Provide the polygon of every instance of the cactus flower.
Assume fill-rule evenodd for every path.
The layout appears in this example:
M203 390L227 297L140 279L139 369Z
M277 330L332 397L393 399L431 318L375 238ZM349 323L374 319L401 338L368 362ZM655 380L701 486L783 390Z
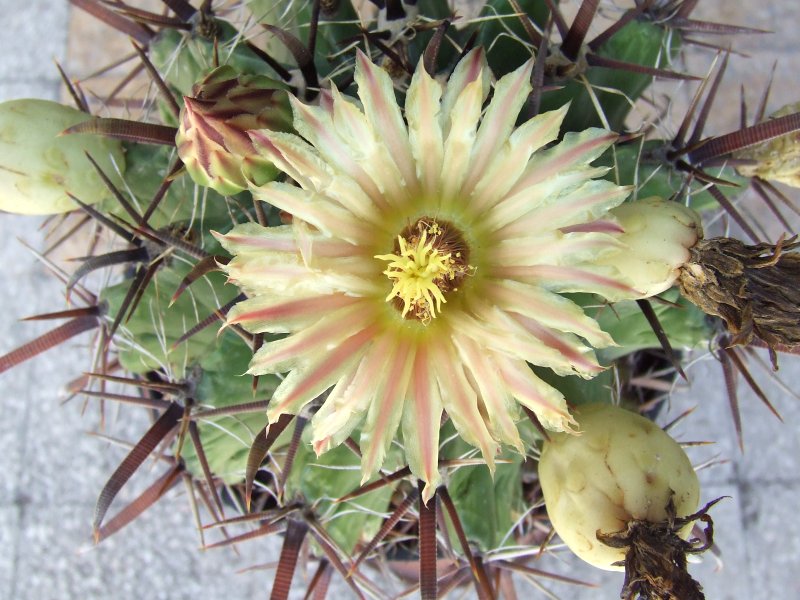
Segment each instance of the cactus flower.
M194 87L192 97L185 97L176 142L179 155L192 179L199 185L209 187L224 195L236 194L246 189L248 184L242 171L249 171L251 179L262 182L272 179L277 172L271 164L258 156L246 131L252 129L286 130L292 126L286 93L280 84L264 76L240 75L230 66L225 65L216 69Z
M110 192L87 158L87 152L113 182L119 183L119 174L124 173L125 163L123 149L119 141L94 135L80 134L60 135L65 129L92 118L89 114L55 102L35 99L19 99L0 103L0 210L22 214L53 214L67 212L78 207L66 192L71 193L85 203L92 204L110 196Z
M566 108L541 114L514 128L529 93L532 61L497 81L491 102L484 109L491 77L480 50L463 57L446 85L429 75L420 63L407 90L404 113L397 104L390 76L359 52L355 72L360 105L334 88L317 107L292 99L296 135L266 130L249 133L257 152L289 176L293 182L249 183L254 196L292 215L292 224L275 227L241 224L219 239L235 257L224 269L249 297L230 312L227 320L254 332L289 335L265 344L252 358L250 374L288 373L273 396L267 415L272 423L283 413L297 413L316 398L325 398L311 420L314 448L319 454L339 444L359 430L364 480L377 472L399 428L411 472L427 483L425 494L429 498L439 481L438 456L440 422L444 410L463 439L479 449L491 470L500 443L524 450L515 422L520 404L532 410L548 430L569 432L575 425L562 394L536 377L528 363L589 379L602 370L592 349L613 344L612 338L561 291L585 291L616 299L640 297L638 271L629 276L625 256L650 240L620 241L621 228L609 211L622 203L630 190L597 178L608 171L589 164L613 143L617 135L597 128L568 134L556 143ZM654 283L645 273L648 290Z

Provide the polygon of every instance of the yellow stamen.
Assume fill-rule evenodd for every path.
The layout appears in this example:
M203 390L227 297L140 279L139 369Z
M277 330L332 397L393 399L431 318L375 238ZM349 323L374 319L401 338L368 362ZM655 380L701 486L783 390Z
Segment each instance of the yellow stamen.
M441 284L447 280L452 280L456 277L457 266L450 253L444 254L434 247L435 237L442 229L435 223L429 227L420 227L420 236L413 236L410 242L398 235L399 254L376 255L375 258L389 262L388 268L383 273L394 282L393 288L385 300L389 301L396 297L403 301L402 317L410 311L426 325L441 309L441 304L447 302L442 292ZM429 232L434 239L428 239Z

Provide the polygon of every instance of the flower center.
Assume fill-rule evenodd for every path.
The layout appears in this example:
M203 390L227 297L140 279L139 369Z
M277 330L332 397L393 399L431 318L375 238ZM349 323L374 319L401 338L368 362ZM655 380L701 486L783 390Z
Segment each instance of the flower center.
M441 312L442 304L447 302L445 294L458 289L459 282L466 276L474 273L475 269L468 264L468 249L460 232L447 222L425 217L405 228L397 238L393 254L378 255L374 257L389 263L384 273L394 284L386 300L394 303L401 311L402 317L416 318L426 325Z

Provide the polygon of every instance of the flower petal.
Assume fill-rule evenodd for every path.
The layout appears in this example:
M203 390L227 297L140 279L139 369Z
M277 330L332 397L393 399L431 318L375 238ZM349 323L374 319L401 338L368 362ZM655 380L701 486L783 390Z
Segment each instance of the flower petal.
M480 103L483 104L490 90L491 73L488 67L483 49L479 47L472 50L460 60L449 79L443 96L440 115L441 126L445 137L449 135L451 119L456 104L465 88L476 80L480 80Z
M556 139L568 108L567 106L560 109L543 113L532 118L511 134L505 143L497 150L493 159L485 169L473 172L478 178L473 190L470 204L476 212L481 212L493 206L506 195L517 182L527 166L533 154L542 147Z
M502 240L487 252L487 257L491 264L501 266L509 266L543 264L558 265L573 265L585 260L591 260L603 255L617 252L626 247L616 237L606 234L562 233L557 230L550 232L543 232L538 235Z
M307 404L341 379L358 361L363 355L370 340L375 334L376 326L371 326L354 334L337 347L327 351L321 356L314 357L312 362L304 363L292 370L274 392L267 414L269 422L274 423L283 413L296 414Z
M498 357L497 362L504 381L506 385L518 402L532 410L545 428L552 431L563 432L572 432L577 424L569 412L565 399L559 391L545 383L535 376L528 365L523 361Z
M358 94L364 106L364 112L374 131L380 133L401 173L405 186L413 190L417 187L416 171L408 139L408 133L396 99L391 79L386 71L376 65L362 52L358 49L354 78L358 88Z
M441 477L438 465L440 424L442 413L442 403L435 375L431 369L430 354L426 345L420 344L416 354L408 396L402 413L402 428L406 459L413 475L426 482L423 492L423 499L426 503L441 482Z
M249 331L253 333L288 333L309 325L318 320L320 314L353 304L357 299L340 294L331 295L317 295L301 298L295 298L288 300L271 296L257 296L239 303L231 309L227 316L227 324L241 324Z
M486 306L478 311L478 319L464 316L460 321L460 333L471 338L483 348L537 365L549 368L561 375L571 375L576 373L576 366L557 350L543 343L522 326L510 315L494 306Z
M382 192L364 168L364 164L359 164L347 143L337 133L337 129L333 123L334 105L344 101L337 95L338 100L332 105L330 113L319 107L305 105L295 99L291 100L295 116L294 125L299 134L311 142L323 158L339 172L345 174L356 182L378 207L385 209L388 205L384 199Z
M578 167L585 167L602 154L618 138L618 134L594 127L578 133L572 132L566 133L563 140L554 147L543 152L537 156L535 161L531 162L523 175L511 191L514 194L550 177L554 173L563 173Z
M449 343L431 343L431 356L433 364L437 365L436 376L439 383L443 405L460 436L469 443L479 448L491 472L495 470L495 456L498 451L498 445L490 433L478 406L478 396L467 380L462 367Z
M235 255L250 253L275 252L294 252L298 249L292 226L288 225L267 228L255 223L246 223L237 225L228 233L223 235L216 232L212 232L219 242L230 254Z
M494 209L487 214L486 223L490 228L499 230L498 235L507 238L530 235L542 231L550 231L571 225L597 219L611 209L621 204L630 193L632 188L618 186L611 182L603 180L588 180L576 188L567 187L565 182L556 178L501 201Z
M506 390L499 373L490 356L484 351L472 340L466 336L453 335L453 340L468 373L474 381L489 418L490 426L493 436L497 439L516 448L522 454L526 453L512 416L517 413L513 398Z
M517 313L510 313L511 317L520 323L523 327L547 346L556 350L572 365L574 373L566 374L576 374L587 379L595 376L604 370L599 364L593 350L582 343L576 335L557 330L546 326L536 320Z
M373 238L375 230L366 223L357 218L350 212L318 193L301 189L285 183L271 182L263 186L251 188L251 192L256 199L264 201L309 223L328 235L337 237L352 243L357 246L365 243Z
M373 382L379 371L370 368L369 363L374 361L374 352L369 352L362 357L357 367L346 373L336 384L321 407L311 419L312 443L316 455L320 455L344 442L361 422L372 398L367 383ZM372 376L367 380L363 374L366 369Z
M375 204L356 182L346 175L336 171L308 144L295 135L286 133L263 131L252 131L251 137L256 147L282 170L291 176L303 189L320 194L335 201L361 219L369 221L372 225L381 223L380 214Z
M550 328L577 334L596 348L602 348L615 344L610 335L603 331L595 320L585 314L582 308L569 299L536 286L514 281L502 281L492 286L488 294L493 302L505 309L530 318Z
M408 122L409 138L418 176L424 193L433 194L437 192L442 169L443 153L443 134L440 123L440 102L442 94L442 86L426 72L421 60L414 74L406 96L406 115Z
M256 353L250 363L249 374L260 375L285 372L296 367L301 363L329 353L331 349L339 346L355 332L361 331L374 320L374 316L370 310L371 304L363 301L357 301L337 310L325 314L312 325L282 339L265 343Z
M642 293L632 287L626 278L614 267L588 264L583 264L574 267L546 265L520 266L497 269L497 274L513 279L532 284L546 290L560 292L585 292L599 294L612 301L640 298Z
M382 130L376 129L363 112L351 102L347 100L334 87L333 91L334 105L333 125L337 135L344 145L344 149L369 176L379 194L376 204L386 206L390 205L395 206L403 205L409 201L410 192L417 187L409 187L403 177L387 143ZM408 134L404 132L406 139Z
M469 175L461 192L467 194L471 192L491 161L510 136L518 115L531 90L530 78L533 66L533 59L529 59L523 66L501 78L494 87L493 97L483 117L472 151Z
M481 112L482 98L481 80L478 79L467 85L459 96L450 115L450 125L449 132L445 140L443 161L441 177L441 192L443 205L462 202L460 196L463 184L468 174L471 153Z
M406 339L395 340L395 345L389 355L384 355L386 366L378 380L374 381L375 392L361 433L360 446L362 453L362 484L366 482L381 466L399 425L402 415L416 350L414 342Z

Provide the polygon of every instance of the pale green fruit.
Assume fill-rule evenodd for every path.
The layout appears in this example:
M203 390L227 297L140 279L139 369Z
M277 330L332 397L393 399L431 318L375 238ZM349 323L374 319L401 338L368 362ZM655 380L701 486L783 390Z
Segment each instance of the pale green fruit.
M609 259L631 283L643 298L654 296L671 287L679 276L681 267L689 260L689 249L703 236L700 218L695 211L677 202L651 197L625 203L609 211L625 231L616 238L623 246L622 254ZM597 262L601 264L605 261L601 257Z
M735 158L753 161L752 164L743 164L736 167L739 174L749 177L758 177L768 180L777 181L795 187L800 187L800 137L796 131L746 148L736 153ZM785 106L768 117L767 121L793 114L800 112L800 101Z
M658 523L666 521L668 517L666 508L671 497L679 518L694 513L699 503L699 482L690 462L680 445L653 422L635 413L606 404L583 405L575 414L580 430L580 435L550 433L550 442L545 442L539 463L539 476L548 513L555 530L567 546L582 559L597 567L608 570L622 570L613 564L625 559L625 549L608 547L596 538L597 531L606 534L626 529L628 522L635 519ZM690 523L679 533L686 538L692 527Z
M110 193L85 155L90 154L103 170L115 183L119 181L117 170L124 171L124 152L120 142L95 135L83 134L60 135L65 129L92 118L89 114L51 101L32 99L18 99L0 104L0 210L23 214L53 214L66 212L77 208L76 203L67 196L68 191L85 203L91 204L108 197Z

